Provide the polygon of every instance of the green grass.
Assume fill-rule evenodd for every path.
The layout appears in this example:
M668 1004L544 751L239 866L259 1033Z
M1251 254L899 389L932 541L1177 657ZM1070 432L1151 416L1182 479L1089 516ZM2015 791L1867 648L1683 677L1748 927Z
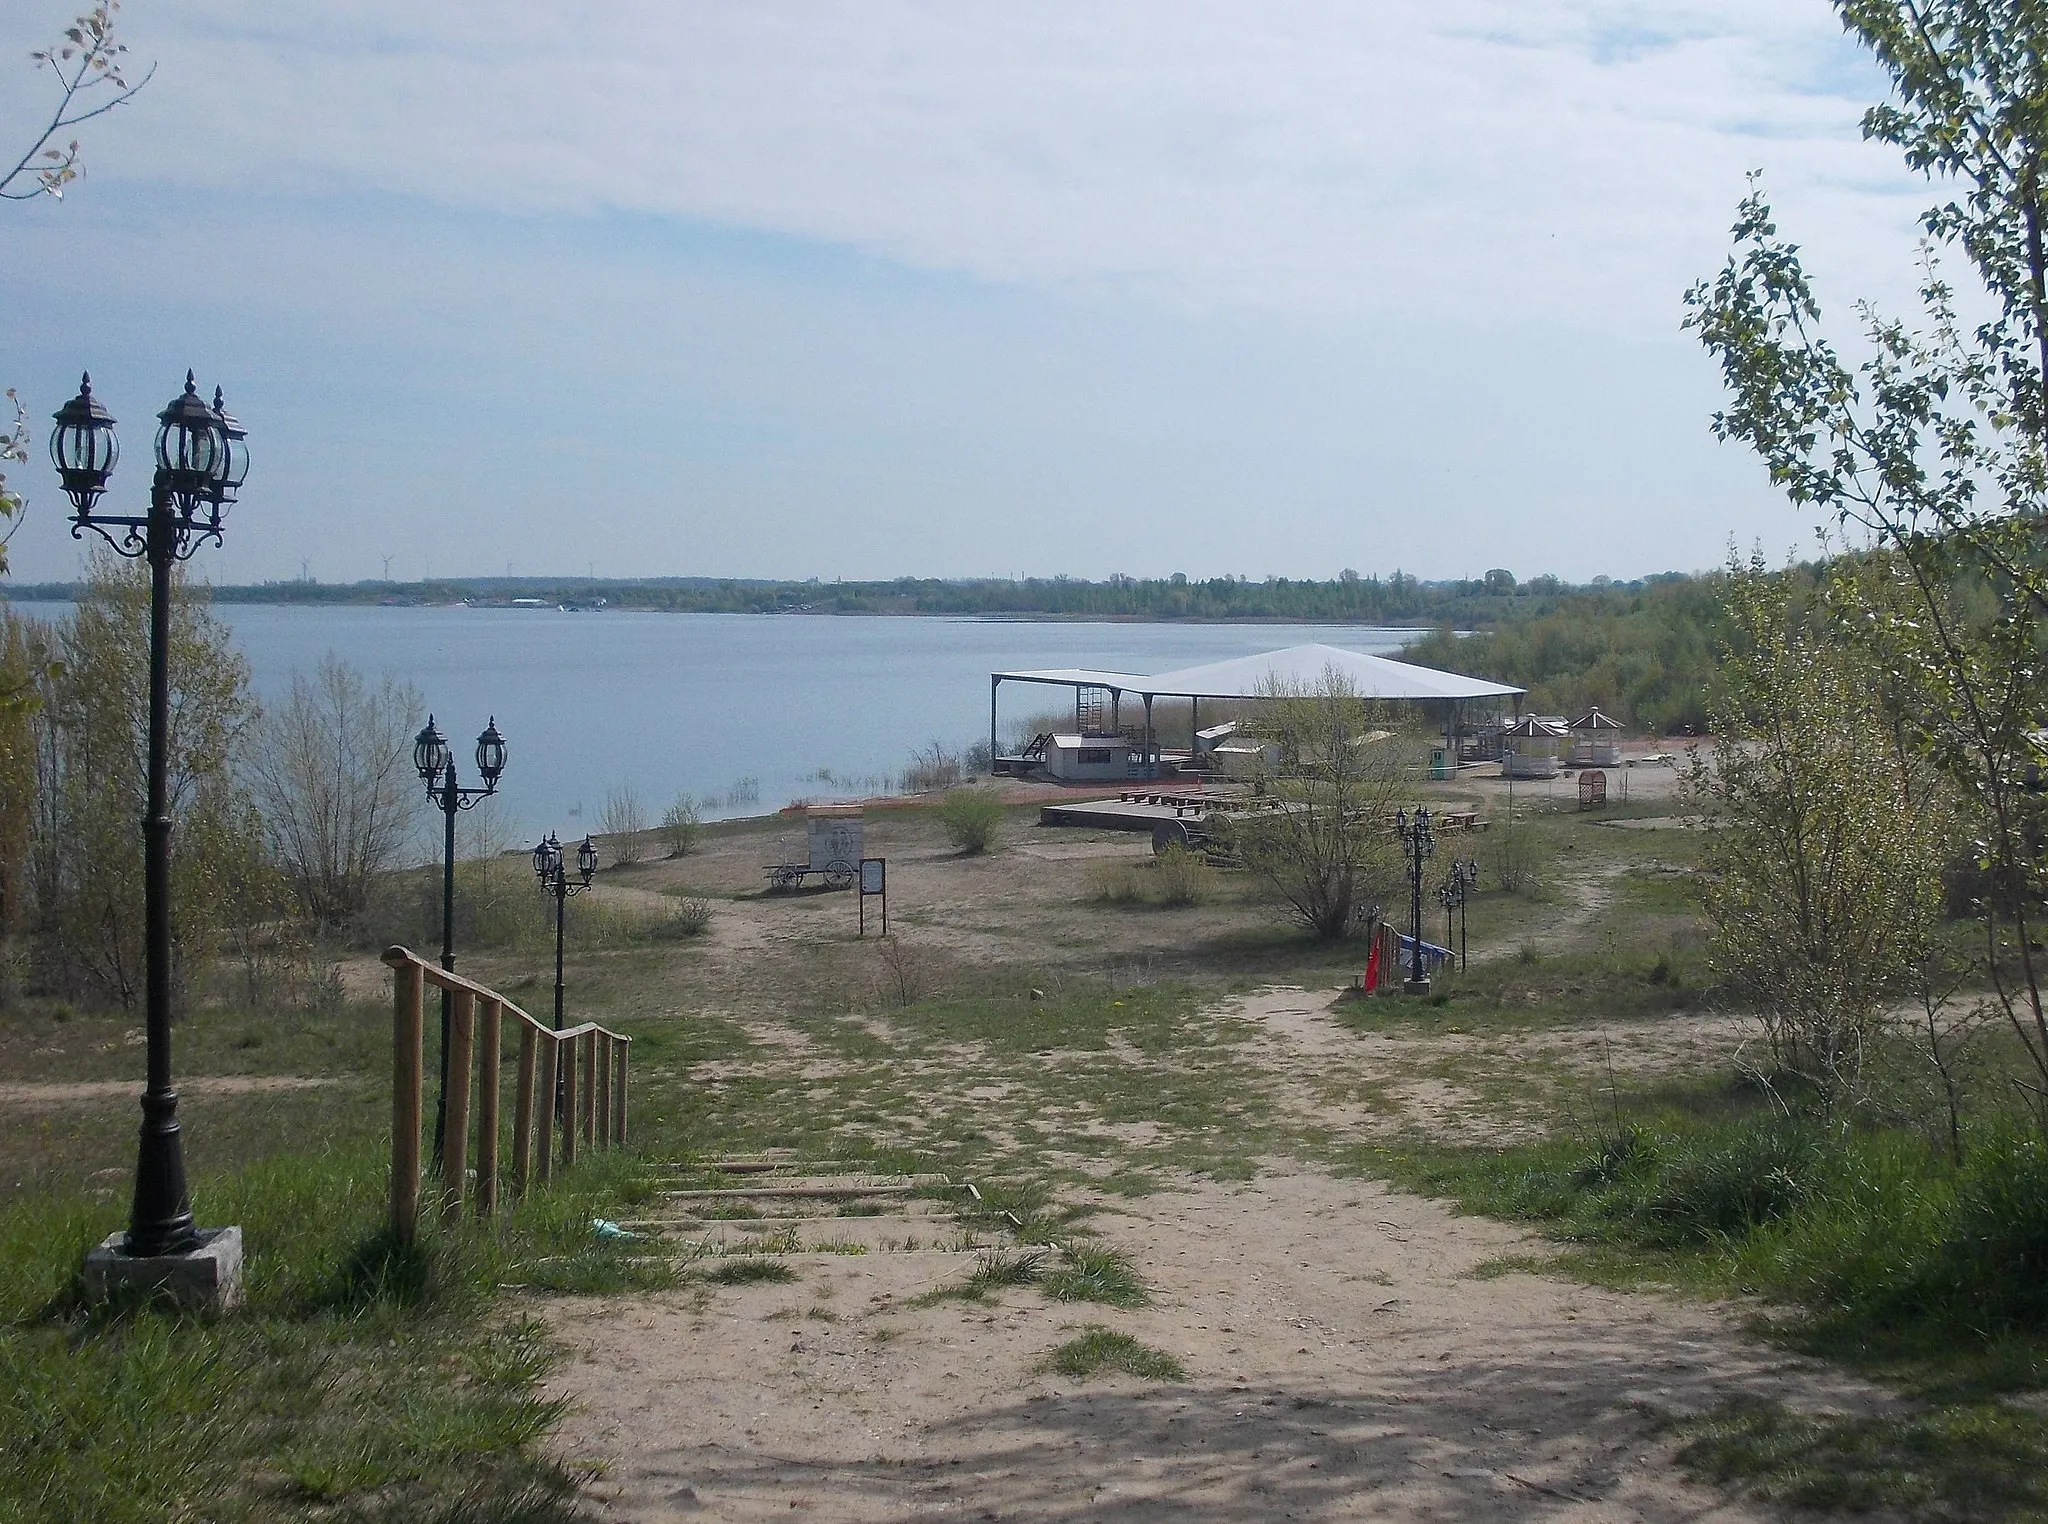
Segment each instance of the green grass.
M1742 1401L1723 1404L1705 1415L1664 1421L1667 1428L1684 1439L1679 1463L1696 1478L1741 1488L1778 1504L1857 1514L1886 1509L1913 1519L2048 1520L2048 1418L2034 1410L1991 1401L1881 1416L1806 1415L1770 1402Z
M789 1265L775 1260L748 1256L725 1259L707 1273L706 1278L715 1283L725 1285L738 1285L768 1283L788 1283L797 1280L797 1274Z
M1081 1334L1052 1350L1040 1364L1040 1369L1080 1380L1105 1373L1130 1375L1144 1380L1179 1383L1187 1379L1184 1368L1172 1355L1147 1345L1126 1334L1096 1324L1086 1325Z
M1088 1301L1121 1308L1132 1308L1150 1304L1150 1294L1123 1254L1099 1245L1067 1244L1061 1250L1062 1264L1042 1277L1044 1294L1056 1301Z
M79 1303L75 1276L85 1248L119 1224L119 1208L66 1196L23 1192L0 1209L0 1385L10 1417L0 1428L0 1521L223 1521L348 1517L553 1521L569 1522L577 1480L539 1449L558 1412L535 1389L552 1356L540 1323L500 1298L501 1285L524 1284L587 1292L670 1284L674 1270L633 1244L630 1255L589 1239L590 1218L617 1213L628 1168L622 1160L580 1167L547 1196L505 1214L496 1226L426 1232L415 1247L400 1250L382 1232L384 1164L372 1151L342 1151L306 1158L276 1158L194 1184L203 1221L240 1223L245 1233L247 1307L210 1319L152 1308L88 1309Z

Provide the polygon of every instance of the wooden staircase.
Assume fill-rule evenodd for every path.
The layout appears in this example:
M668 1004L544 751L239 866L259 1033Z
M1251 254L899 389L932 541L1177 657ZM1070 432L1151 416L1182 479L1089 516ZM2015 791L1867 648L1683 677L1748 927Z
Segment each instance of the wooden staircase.
M941 1175L906 1175L877 1172L856 1161L801 1160L788 1150L769 1150L757 1155L670 1166L655 1175L657 1208L649 1215L620 1223L623 1228L691 1249L705 1257L770 1255L800 1260L849 1255L910 1254L966 1258L1010 1239L1017 1219L988 1209L976 1186Z

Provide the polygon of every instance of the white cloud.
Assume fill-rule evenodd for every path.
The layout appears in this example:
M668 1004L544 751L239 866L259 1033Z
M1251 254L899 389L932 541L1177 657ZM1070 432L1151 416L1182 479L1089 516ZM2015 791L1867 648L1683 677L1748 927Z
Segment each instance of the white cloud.
M830 240L911 264L998 280L1130 292L1161 302L1337 313L1390 310L1557 316L1625 330L1669 330L1679 290L1716 263L1743 171L1762 163L1820 256L1866 289L1901 290L1894 270L1862 264L1872 245L1895 245L1918 200L1890 152L1859 143L1855 121L1878 76L1854 58L1826 4L1762 0L1386 0L1370 5L1312 0L1133 0L1003 5L942 1L419 5L369 0L282 9L270 0L225 0L205 8L135 12L136 49L161 57L164 70L104 156L110 173L309 191L364 186L531 215L623 210Z
M89 180L70 204L10 212L0 278L8 372L47 412L89 362L130 421L193 362L260 428L259 482L217 574L363 576L397 553L403 573L544 566L754 575L1154 571L1326 574L1340 565L1458 576L1494 566L1621 575L1716 562L1730 533L1779 548L1802 535L1749 456L1710 441L1714 368L1678 330L1681 290L1719 264L1744 171L1760 165L1830 292L1897 300L1910 290L1913 212L1930 194L1856 131L1880 78L1841 38L1825 0L1262 0L778 3L440 5L134 0L134 50L162 67L143 98L87 134ZM76 551L46 512L14 544L22 576L64 575ZM0 99L0 142L34 98ZM68 0L32 0L57 25Z

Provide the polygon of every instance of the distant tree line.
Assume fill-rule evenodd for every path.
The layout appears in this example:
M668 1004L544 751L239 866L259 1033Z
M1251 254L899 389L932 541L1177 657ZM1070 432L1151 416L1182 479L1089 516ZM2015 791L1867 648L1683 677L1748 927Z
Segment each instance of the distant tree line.
M1447 623L1404 650L1406 660L1512 684L1528 689L1525 711L1574 716L1595 705L1629 725L1660 733L1705 729L1717 662L1728 641L1722 573L1708 576L1661 578L1637 590L1574 590L1550 600L1534 600L1478 632L1461 635ZM1784 574L1805 582L1810 572L1800 569Z
M1623 584L1604 578L1577 587L1549 574L1522 581L1503 568L1479 578L1427 582L1398 570L1385 577L1346 570L1333 578L1160 577L977 579L902 578L863 582L783 581L684 577L628 580L497 577L403 583L376 581L336 584L297 580L213 588L215 602L276 604L508 602L521 598L579 606L679 612L934 615L1153 620L1257 620L1476 627L1531 618L1570 604L1620 612L1653 587L1692 580L1675 572ZM16 585L9 594L17 600L70 598L76 590L68 583Z

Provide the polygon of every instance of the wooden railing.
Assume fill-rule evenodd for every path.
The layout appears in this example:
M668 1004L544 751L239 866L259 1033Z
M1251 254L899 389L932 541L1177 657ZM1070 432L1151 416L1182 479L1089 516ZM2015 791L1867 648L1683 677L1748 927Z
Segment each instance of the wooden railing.
M430 984L449 992L448 1085L439 1169L442 1213L452 1219L463 1211L470 1161L472 1077L476 1083L476 1216L491 1216L499 1201L503 1030L508 1013L518 1033L518 1066L513 1114L510 1191L515 1196L551 1180L558 1128L561 1165L573 1165L579 1148L621 1146L627 1135L629 1038L590 1022L556 1032L495 991L426 962L403 947L393 946L381 958L393 970L393 1117L390 1221L399 1240L410 1242L417 1231L421 1190L425 987Z

